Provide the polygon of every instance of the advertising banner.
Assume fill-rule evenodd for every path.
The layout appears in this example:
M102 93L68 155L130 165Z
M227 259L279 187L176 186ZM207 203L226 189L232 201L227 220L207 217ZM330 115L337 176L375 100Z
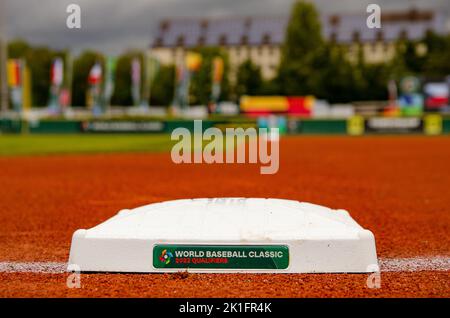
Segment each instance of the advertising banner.
M420 81L417 77L409 76L404 78L403 78L400 84L401 90L401 94L398 103L400 107L402 115L413 116L421 115L423 111L424 103L423 96L419 92L420 85Z
M166 126L165 122L159 121L90 121L88 122L83 122L81 126L82 131L86 132L111 133L159 133L163 132Z
M312 96L295 96L291 97L279 96L242 96L240 102L240 108L242 112L250 114L260 114L283 113L305 117L311 117L315 103L315 98Z
M423 123L422 118L418 117L374 117L366 119L365 124L365 131L369 133L423 133Z
M425 106L427 110L439 110L445 107L449 106L449 101L450 91L449 84L445 82L429 82L424 85L425 102Z

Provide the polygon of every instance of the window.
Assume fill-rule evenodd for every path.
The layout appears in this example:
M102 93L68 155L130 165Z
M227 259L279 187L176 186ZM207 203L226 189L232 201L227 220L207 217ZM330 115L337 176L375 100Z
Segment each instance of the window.
M266 33L262 36L262 44L265 45L270 45L271 43L271 38L270 34Z
M220 35L219 40L219 45L222 46L226 46L227 44L227 36L225 34L221 34L223 35Z
M380 42L384 41L384 35L382 31L378 31L376 35L376 41Z
M201 22L200 26L203 32L204 31L208 28L209 23L208 20L204 20L202 21Z
M260 58L263 54L263 47L262 46L258 46L257 50L257 54Z
M330 40L332 43L336 43L337 41L337 36L336 32L332 32L330 36Z
M164 32L168 30L170 26L170 22L167 20L165 20L161 22L160 25L160 30Z
M205 43L205 37L203 36L201 36L199 37L197 43L198 41L198 46L203 46Z
M159 37L155 40L154 45L155 47L159 47L163 46L163 39L161 36Z
M334 27L337 27L340 23L340 17L336 15L331 15L333 16L330 16L329 20L329 24Z
M408 36L407 30L403 29L400 32L399 37L401 40L405 40L409 37Z
M353 42L358 42L359 44L360 40L360 32L358 31L354 31L352 36Z
M185 40L183 35L179 35L177 38L177 46L184 46L184 44Z

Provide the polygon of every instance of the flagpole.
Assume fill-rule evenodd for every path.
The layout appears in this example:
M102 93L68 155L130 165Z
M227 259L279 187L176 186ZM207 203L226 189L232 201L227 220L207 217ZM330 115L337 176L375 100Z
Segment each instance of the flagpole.
M7 72L7 47L6 24L6 5L4 0L0 0L0 78L1 86L0 91L1 95L0 106L2 112L6 112L8 109L8 95Z
M69 93L68 107L72 107L72 91L73 71L73 60L70 49L67 49L66 59L67 75L66 81L67 89Z

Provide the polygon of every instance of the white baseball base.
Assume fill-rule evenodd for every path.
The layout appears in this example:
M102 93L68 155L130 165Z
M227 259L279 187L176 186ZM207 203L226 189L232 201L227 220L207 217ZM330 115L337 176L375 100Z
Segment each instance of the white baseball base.
M131 272L146 273L187 271L201 273L363 273L379 271L374 235L356 223L345 210L333 210L322 206L290 200L249 198L217 198L215 199L186 199L152 204L130 210L123 210L108 220L88 230L77 230L73 235L69 261L69 270L77 269L83 272Z

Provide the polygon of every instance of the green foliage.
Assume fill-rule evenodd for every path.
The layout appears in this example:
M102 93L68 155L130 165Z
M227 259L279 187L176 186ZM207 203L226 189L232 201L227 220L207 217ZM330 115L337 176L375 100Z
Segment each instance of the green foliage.
M283 59L285 63L293 62L299 59L309 59L311 55L314 55L315 51L320 49L323 44L323 39L321 33L321 26L318 13L314 5L311 3L300 0L294 3L291 12L289 23L286 31L285 40L282 50Z
M361 71L364 82L364 85L360 88L360 92L352 100L386 100L388 97L387 85L389 80L394 78L392 74L392 69L390 65L382 63L372 64L364 65Z
M194 50L202 55L202 64L200 70L192 75L190 87L190 95L189 100L191 105L208 105L211 99L212 81L212 66L214 58L220 56L224 61L224 77L222 81L220 100L227 100L229 97L230 90L228 78L229 68L228 55L219 48L212 47L206 48L201 47Z
M433 77L441 77L450 75L450 34L444 36L440 36L433 33L429 32L425 38L424 42L428 49L428 53L424 62L423 71L426 76Z
M39 106L45 106L48 104L49 96L49 91L51 78L50 71L53 59L55 58L55 54L47 48L37 48L32 50L32 52L27 59L28 65L30 68L32 80L32 92L34 105Z
M228 79L229 69L228 55L219 47L199 48L195 49L203 58L201 70L193 74L190 86L190 104L201 104L206 105L210 102L212 85L212 65L214 57L221 56L224 60L224 78L222 83L221 100L237 99L244 94L253 95L277 95L298 96L311 94L334 103L361 100L385 100L387 96L387 84L390 79L398 80L407 75L413 75L440 80L450 74L450 35L440 35L429 31L422 40L401 40L396 43L396 53L393 59L385 63L371 64L364 62L364 53L361 46L356 55L356 61L349 61L347 54L347 48L333 43L327 43L322 37L319 15L313 4L299 0L294 3L281 52L281 61L276 78L268 81L262 79L261 70L249 60L238 66L235 85L231 87ZM33 106L47 106L50 86L50 67L53 59L58 56L64 59L66 76L64 85L69 85L67 69L70 52L64 51L55 51L45 47L33 47L21 39L8 43L8 53L10 58L24 58L31 70ZM105 62L103 55L97 52L85 51L73 61L72 104L76 106L86 106L87 78L90 70L96 61ZM112 98L112 105L132 105L131 82L131 61L136 57L140 58L143 66L143 52L131 51L121 55L117 62L115 87ZM175 66L162 66L151 86L150 105L170 105L173 99L175 80ZM144 67L140 78L144 78Z
M313 94L320 98L325 99L331 102L336 103L348 102L357 97L366 84L361 73L361 70L351 64L346 57L343 48L339 46L327 45L319 53L313 65L314 69L320 70L313 78Z
M19 39L8 43L8 57L11 58L15 59L20 58L25 58L28 54L31 49L30 45L28 43L23 40Z
M156 76L152 84L150 92L150 105L157 105L168 106L172 104L173 98L175 82L175 67L172 65L168 66L161 66L159 71Z
M396 55L391 64L395 77L398 78L405 75L421 75L427 78L433 78L440 79L450 74L450 35L439 35L430 31L426 35L423 40L414 41L408 40L399 41L397 44ZM418 49L422 46L425 52L423 53Z
M104 65L104 59L103 55L97 52L91 51L84 51L79 57L74 60L73 69L72 97L72 104L75 106L86 106L86 98L88 86L88 76L93 65L98 61Z
M247 60L238 67L237 73L236 88L235 88L238 98L244 95L257 95L261 93L263 84L260 67L257 66L252 63L251 60Z
M282 58L278 75L273 88L281 94L288 95L301 95L312 94L320 98L324 98L331 102L347 102L357 100L378 100L387 98L387 84L390 79L399 80L406 75L423 75L427 77L442 78L450 73L450 36L442 36L429 32L423 41L402 40L396 44L396 54L392 61L380 64L365 64L363 50L359 47L356 63L351 63L347 57L345 49L336 45L324 42L321 36L321 28L317 12L312 4L301 1L296 1L293 6L290 21L286 33L285 42L282 49ZM420 44L426 48L426 52L420 52Z
M33 106L45 106L48 104L50 84L50 70L53 59L58 56L63 57L65 56L65 52L53 51L46 47L32 47L23 40L19 40L8 43L8 54L9 58L20 59L24 59L31 72L32 96Z
M296 1L292 8L291 15L287 29L284 44L282 48L282 58L278 76L278 80L281 94L288 95L306 95L316 91L315 87L318 81L317 74L318 70L314 66L319 66L323 60L323 47L324 42L321 33L321 27L316 8L313 4L302 1Z

